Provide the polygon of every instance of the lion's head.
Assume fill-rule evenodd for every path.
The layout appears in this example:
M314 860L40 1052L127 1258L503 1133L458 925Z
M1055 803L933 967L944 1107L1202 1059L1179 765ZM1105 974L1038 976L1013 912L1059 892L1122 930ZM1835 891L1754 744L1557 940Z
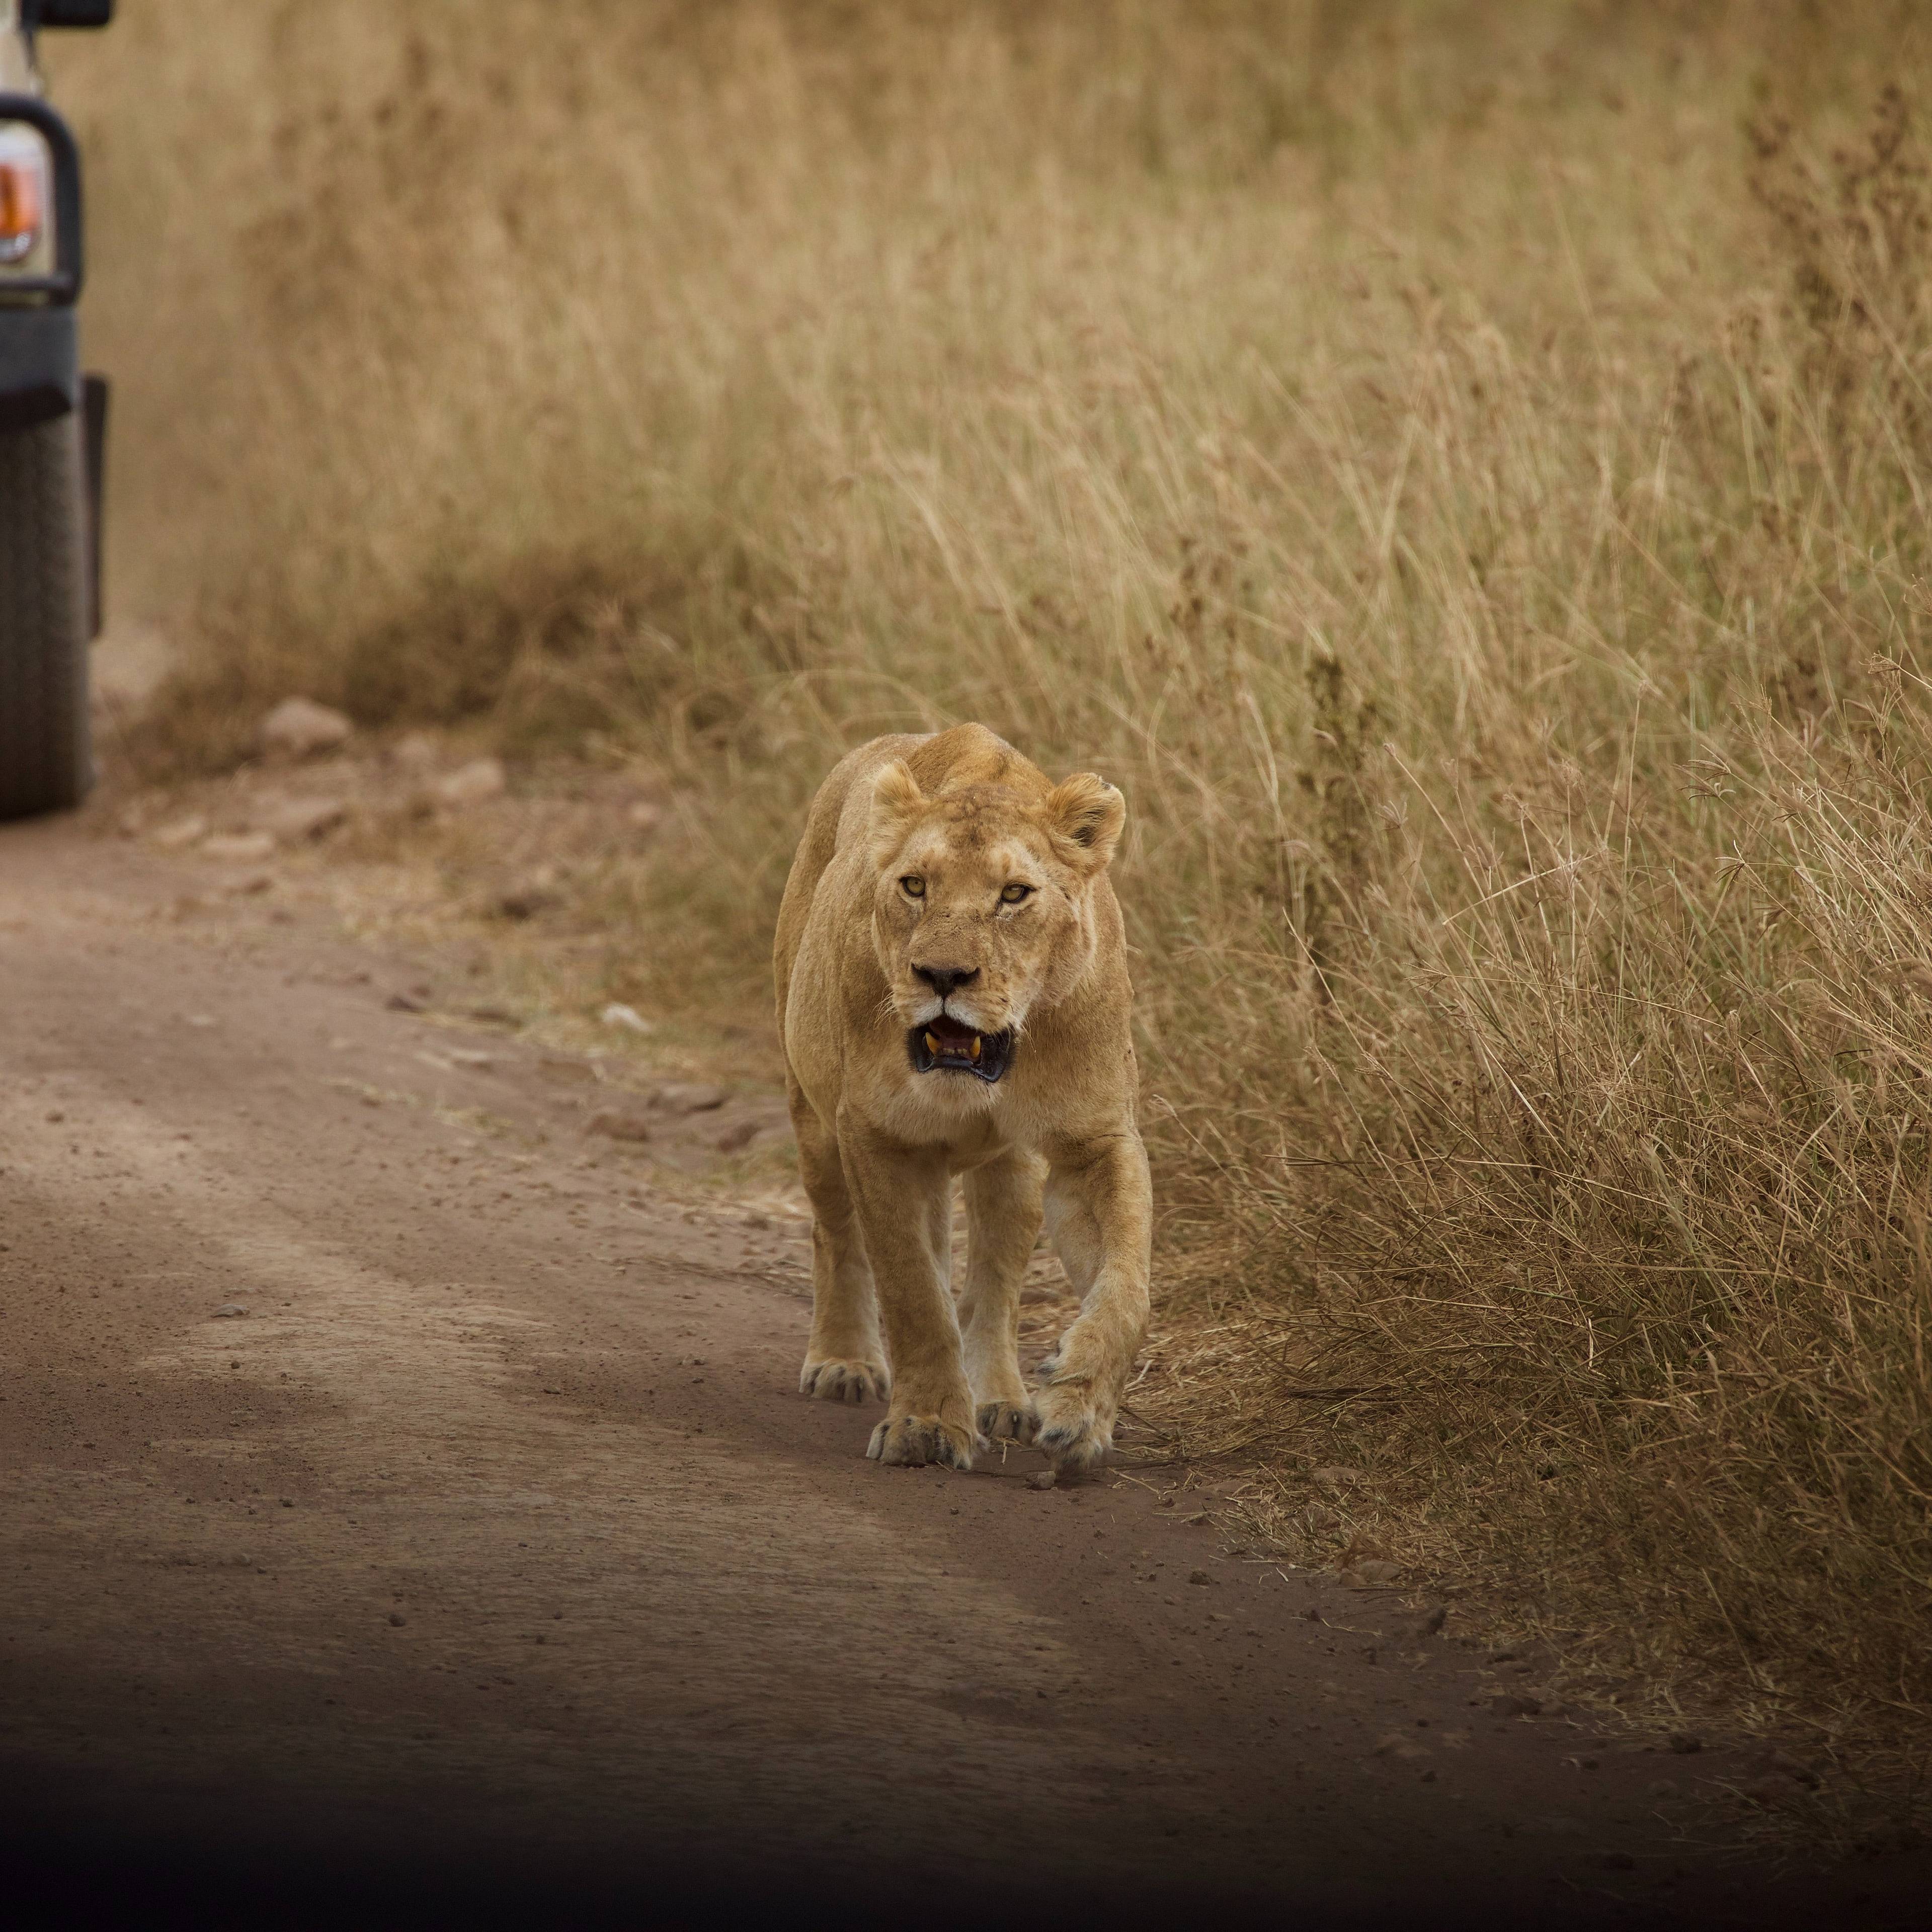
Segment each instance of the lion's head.
M1085 974L1095 954L1094 886L1112 856L1124 824L1125 804L1117 789L1093 773L1077 773L1037 799L998 784L969 785L927 797L904 762L894 760L878 775L871 801L871 854L877 872L872 924L874 946L916 1072L971 1075L994 1084L1006 1072L1030 1014L1064 999Z

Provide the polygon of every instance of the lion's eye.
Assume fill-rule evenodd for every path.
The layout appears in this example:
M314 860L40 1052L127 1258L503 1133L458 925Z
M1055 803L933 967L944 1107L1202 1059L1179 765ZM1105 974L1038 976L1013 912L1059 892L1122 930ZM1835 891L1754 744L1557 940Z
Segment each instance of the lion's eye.
M1031 896L1035 889L1029 885L1013 881L1005 886L1000 895L1003 902L1010 904L1017 904Z
M915 899L922 898L926 890L926 884L923 879L917 875L903 875L899 882L902 890L908 896Z

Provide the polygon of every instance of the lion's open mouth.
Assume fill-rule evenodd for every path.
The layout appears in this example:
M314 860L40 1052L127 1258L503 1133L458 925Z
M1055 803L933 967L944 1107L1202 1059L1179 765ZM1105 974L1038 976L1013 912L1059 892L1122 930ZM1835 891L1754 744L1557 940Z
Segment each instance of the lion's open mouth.
M998 1082L1008 1067L1012 1056L1012 1035L1010 1030L982 1034L944 1013L922 1025L912 1028L908 1035L908 1048L914 1070L922 1073L938 1070L969 1072L989 1083Z

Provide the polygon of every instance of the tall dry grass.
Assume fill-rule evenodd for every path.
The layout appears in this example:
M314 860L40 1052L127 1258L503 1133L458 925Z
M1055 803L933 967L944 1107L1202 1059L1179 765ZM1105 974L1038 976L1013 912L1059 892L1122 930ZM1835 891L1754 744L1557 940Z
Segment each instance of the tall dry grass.
M1925 1358L1932 1046L1925 632L1931 207L1916 134L1927 47L1908 8L1478 4L949 7L422 4L228 8L180 0L64 56L103 197L95 338L124 375L118 598L180 632L188 655L143 748L151 761L233 756L262 703L296 687L385 721L488 718L509 746L670 766L706 808L698 844L608 867L614 991L661 1002L759 1000L767 926L806 796L836 752L872 732L980 717L1055 768L1096 764L1130 790L1129 902L1174 1327L1173 1427L1276 1473L1276 1533L1310 1549L1376 1538L1423 1572L1509 1590L1634 1664L1830 1722L1903 1730L1924 1717L1932 1582L1932 1390ZM1308 1468L1346 1460L1366 1472L1341 1525L1301 1509Z

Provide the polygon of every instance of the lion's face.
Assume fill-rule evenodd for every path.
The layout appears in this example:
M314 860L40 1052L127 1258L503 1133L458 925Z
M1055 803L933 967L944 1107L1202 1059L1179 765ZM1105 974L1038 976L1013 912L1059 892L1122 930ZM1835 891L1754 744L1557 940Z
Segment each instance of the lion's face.
M904 763L892 763L879 775L872 797L871 852L877 871L872 925L874 944L916 1072L970 1076L995 1084L1008 1069L1030 1012L1066 997L1091 964L1094 952L1094 886L1108 862L1124 821L1124 804L1116 789L1089 772L1075 775L1036 803L1000 785L973 786L927 799Z

